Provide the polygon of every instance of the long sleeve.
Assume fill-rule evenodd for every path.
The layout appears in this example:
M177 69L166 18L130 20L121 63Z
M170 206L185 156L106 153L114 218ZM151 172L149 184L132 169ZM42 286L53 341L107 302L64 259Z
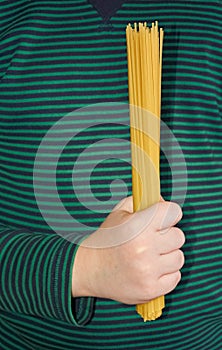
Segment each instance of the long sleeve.
M6 311L13 312L47 318L62 320L69 323L77 325L83 325L91 318L93 298L80 298L76 300L72 298L71 293L72 269L78 245L69 242L58 235L46 234L34 234L27 231L11 229L1 226L1 281L0 285L1 301L1 308Z
M0 2L0 80L0 222L5 225L1 235L2 278L0 282L2 350L25 350L122 349L135 350L160 349L188 349L217 350L221 348L222 282L222 269L221 254L222 248L221 225L222 202L221 169L222 162L221 123L222 9L220 0L179 0L121 1L121 7L112 6L112 17L103 19L105 1L70 0L66 1L5 0ZM76 242L70 243L54 233L65 225L68 235L73 229L73 219L89 228L98 228L104 220L104 206L131 193L131 174L130 151L122 148L124 142L129 140L129 117L120 111L109 107L114 103L128 103L128 82L125 37L125 28L128 23L146 22L150 25L155 19L164 30L161 119L162 123L161 136L168 128L173 134L161 149L160 157L161 193L165 199L183 203L183 216L180 226L186 234L184 249L186 263L182 271L182 280L174 292L166 296L166 307L162 318L146 324L135 311L135 306L121 304L111 300L96 298L93 316L85 326L87 319L92 316L92 298L71 299L71 272L77 249ZM38 165L38 188L42 195L43 211L38 209L33 183L33 170L37 152L46 134L50 137ZM108 145L115 145L106 160L103 139ZM51 166L56 168L56 195L53 187ZM55 129L54 135L48 133L57 124L65 126L63 130ZM64 208L70 215L70 220L63 219ZM25 227L27 231L9 229L9 225L15 228ZM85 183L90 184L90 193L85 193ZM74 184L74 169L78 174L78 182ZM62 211L58 206L58 194L63 206ZM61 150L58 163L54 157ZM86 127L88 121L92 122L92 127ZM65 116L72 117L67 124ZM43 213L49 217L50 226Z

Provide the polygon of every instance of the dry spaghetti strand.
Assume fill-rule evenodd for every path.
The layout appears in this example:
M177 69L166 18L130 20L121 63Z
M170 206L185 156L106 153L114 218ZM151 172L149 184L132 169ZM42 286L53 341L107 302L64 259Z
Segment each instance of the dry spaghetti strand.
M132 153L132 182L134 206L134 210L140 210L148 207L159 201L160 193L159 158L160 148L159 144L160 132L161 81L162 63L163 35L163 29L158 27L157 20L150 28L144 23L134 23L134 28L129 24L126 29L128 68L129 101L130 105L131 155ZM144 321L153 320L161 316L164 305L164 295L144 304L140 304L136 306L137 312L143 317Z

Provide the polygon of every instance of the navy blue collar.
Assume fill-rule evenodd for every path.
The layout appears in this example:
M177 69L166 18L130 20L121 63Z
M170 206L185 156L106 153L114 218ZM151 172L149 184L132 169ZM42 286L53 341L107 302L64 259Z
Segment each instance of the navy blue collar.
M126 0L88 0L93 6L97 11L102 18L104 22L108 22L109 20L116 12L122 5L125 1Z

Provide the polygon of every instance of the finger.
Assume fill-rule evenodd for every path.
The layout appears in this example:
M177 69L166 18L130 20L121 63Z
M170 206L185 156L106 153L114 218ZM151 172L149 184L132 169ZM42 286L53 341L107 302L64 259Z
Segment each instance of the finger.
M155 237L156 251L160 254L164 254L169 253L177 249L179 249L184 245L185 241L185 236L183 232L183 231L176 227L171 227L168 229L163 231L159 231L156 235Z
M182 251L181 250L177 250L168 254L162 255L160 256L159 263L159 270L158 272L159 276L162 276L170 274L175 273L181 269L184 264L184 255Z
M157 287L159 291L159 295L165 295L169 293L176 288L177 284L179 283L181 279L181 275L180 271L176 271L176 272L169 274L161 276L159 280L158 279Z

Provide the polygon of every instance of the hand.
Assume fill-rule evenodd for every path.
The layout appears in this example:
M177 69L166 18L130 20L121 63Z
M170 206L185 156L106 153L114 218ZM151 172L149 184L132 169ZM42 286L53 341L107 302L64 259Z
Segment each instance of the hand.
M81 296L92 296L112 299L127 304L135 304L144 303L161 295L165 295L175 288L181 278L180 270L184 263L184 256L180 249L184 243L185 239L182 230L173 226L182 218L182 212L179 206L174 203L162 201L147 209L134 213L133 212L132 196L122 201L110 214L98 230L89 237L83 243L78 249L73 270L72 293L74 297Z

